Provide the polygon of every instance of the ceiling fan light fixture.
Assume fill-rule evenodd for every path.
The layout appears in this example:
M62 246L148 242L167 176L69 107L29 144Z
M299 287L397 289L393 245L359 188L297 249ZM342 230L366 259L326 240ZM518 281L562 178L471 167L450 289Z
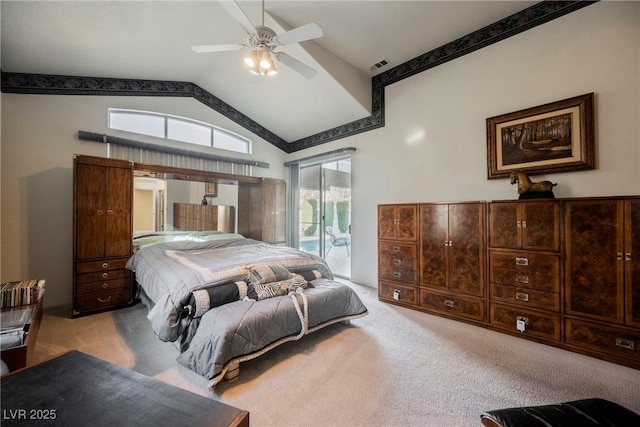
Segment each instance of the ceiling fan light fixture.
M267 70L273 67L273 61L268 50L263 50L261 55L260 62L260 67L266 70Z
M246 55L244 59L245 64L249 67L252 68L256 67L258 64L258 57L256 51L252 51Z

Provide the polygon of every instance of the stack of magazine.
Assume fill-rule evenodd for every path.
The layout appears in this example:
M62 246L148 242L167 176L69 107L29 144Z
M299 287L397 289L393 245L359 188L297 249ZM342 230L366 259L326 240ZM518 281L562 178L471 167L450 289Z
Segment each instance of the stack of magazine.
M23 281L15 281L2 284L0 288L0 308L6 308L34 304L38 302L44 292L45 280L25 280Z

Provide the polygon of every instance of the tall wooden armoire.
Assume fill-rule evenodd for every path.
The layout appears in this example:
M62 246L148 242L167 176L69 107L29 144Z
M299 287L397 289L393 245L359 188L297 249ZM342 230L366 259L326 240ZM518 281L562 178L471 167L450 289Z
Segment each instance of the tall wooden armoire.
M74 159L74 197L73 230L74 234L73 257L73 317L119 307L133 303L133 290L131 272L124 267L132 254L132 212L133 162L78 155Z

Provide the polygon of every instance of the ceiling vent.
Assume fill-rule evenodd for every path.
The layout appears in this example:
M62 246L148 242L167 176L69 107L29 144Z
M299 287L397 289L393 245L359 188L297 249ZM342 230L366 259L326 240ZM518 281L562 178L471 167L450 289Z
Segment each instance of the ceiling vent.
M388 61L385 59L380 60L380 61L369 67L371 72L374 72L388 65Z

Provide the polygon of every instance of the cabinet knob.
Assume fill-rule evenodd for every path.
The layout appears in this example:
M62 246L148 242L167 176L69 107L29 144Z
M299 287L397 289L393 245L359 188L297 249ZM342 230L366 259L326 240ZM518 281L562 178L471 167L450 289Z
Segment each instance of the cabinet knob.
M400 252L400 247L398 246L393 246L393 252L397 253Z
M108 273L104 272L106 273L102 273L101 277L104 279L106 279L108 277Z
M393 264L396 266L400 266L402 264L402 260L400 259L394 259Z
M104 289L107 289L109 287L108 283L104 282L102 285L103 290Z
M625 260L627 261L631 261L632 259L632 254L629 252L625 254Z
M617 259L617 260L621 261L623 258L623 254L620 252L618 252L616 257Z
M105 261L102 265L102 268L108 268L109 266L110 265L106 262Z
M97 215L101 215L105 212L103 210L97 210Z
M397 271L394 271L393 274L394 278L400 278L401 276L401 272Z
M114 211L110 209L108 211L107 209L107 214L109 215L113 215Z

